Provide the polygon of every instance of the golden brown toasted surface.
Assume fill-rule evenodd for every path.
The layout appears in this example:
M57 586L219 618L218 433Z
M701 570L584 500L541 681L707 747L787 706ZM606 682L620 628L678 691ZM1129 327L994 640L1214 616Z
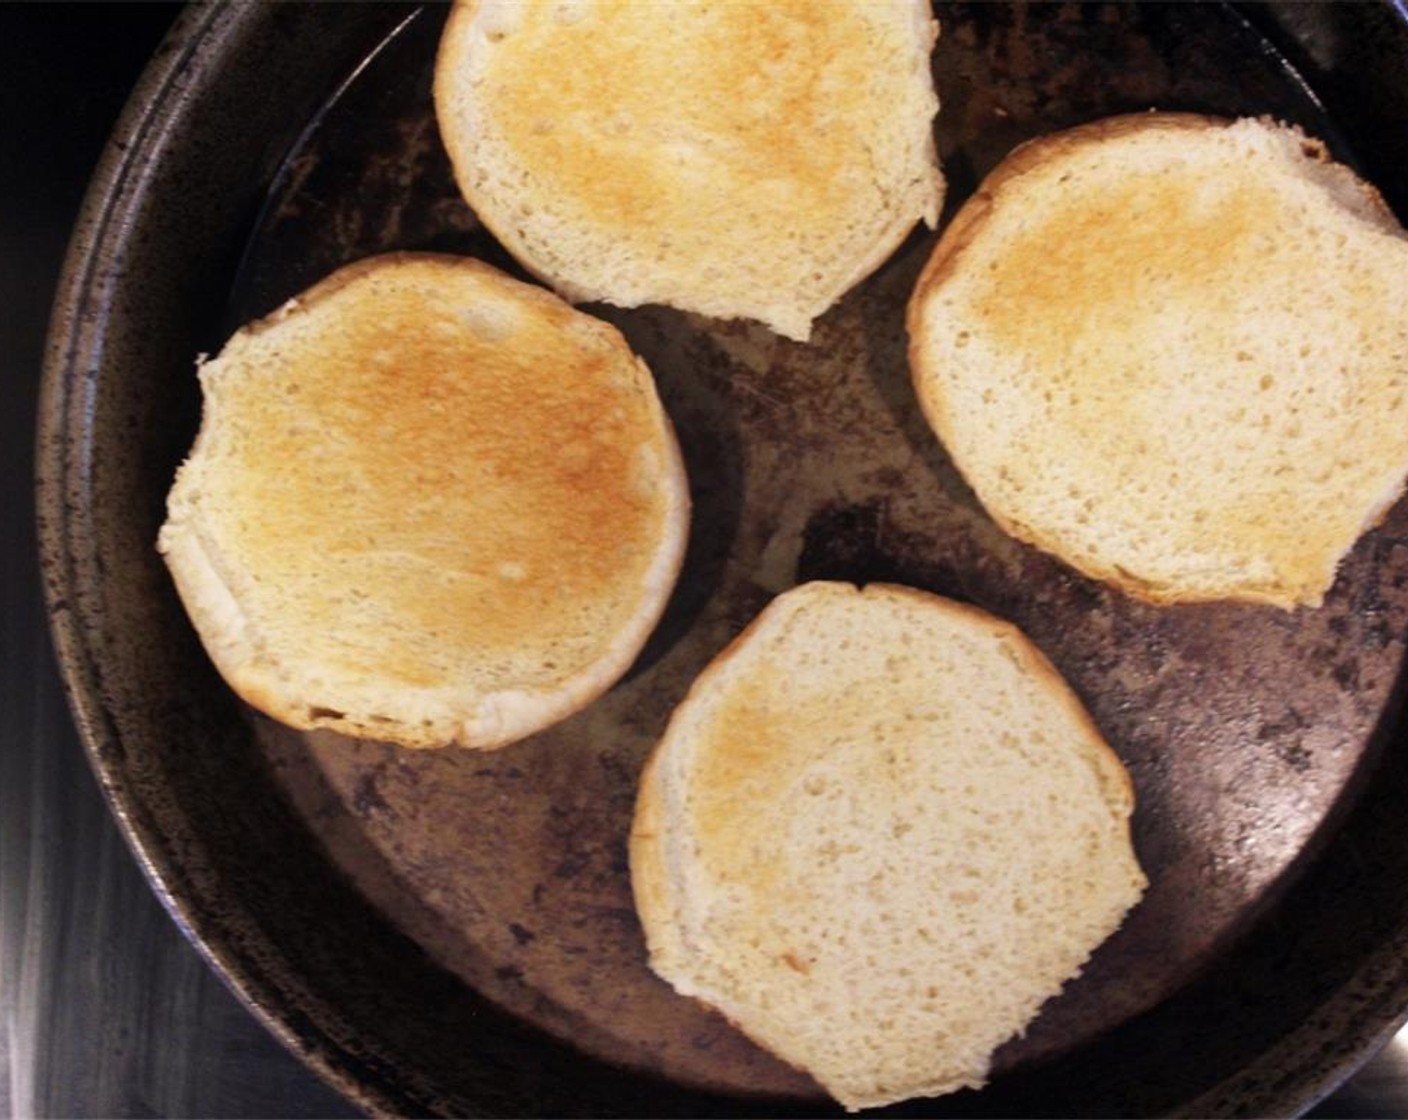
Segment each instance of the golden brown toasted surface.
M701 675L677 710L643 777L631 842L632 879L654 969L680 991L716 1007L763 1046L810 1073L849 1109L982 1084L994 1048L1021 1028L1115 927L1146 885L1129 841L1130 777L1057 672L1015 628L972 608L898 586L808 583L779 596Z
M1156 599L1239 596L1281 603L1318 601L1340 555L1383 507L1404 467L1400 417L1408 376L1401 308L1408 245L1375 192L1329 161L1320 144L1272 126L1168 114L1114 119L1025 145L996 170L947 231L917 288L909 315L916 386L937 432L994 516L1015 534L1056 552L1084 570ZM1152 559L1124 547L1135 538L1156 540Z
M419 745L501 746L575 710L610 685L630 664L668 598L683 552L688 516L687 488L673 433L648 372L615 329L474 260L426 254L390 254L347 267L268 318L241 330L201 372L206 411L196 446L177 478L159 543L202 638L225 677L251 703L297 727L321 726Z
M561 635L563 610L599 615L582 633L611 632L614 616L630 609L659 538L667 494L655 485L651 461L662 457L653 402L623 367L622 347L606 327L582 329L580 316L553 299L525 308L475 273L409 260L394 274L379 273L324 296L315 289L303 301L318 312L293 342L281 336L267 362L243 356L257 372L222 386L222 406L259 425L259 438L231 442L220 497L250 515L227 528L227 546L268 585L286 586L328 566L342 573L352 595L360 584L377 589L376 612L452 643L451 620L473 617L472 642L487 655L521 649ZM424 684L425 665L387 663L387 650L342 650L336 626L342 603L307 600L308 654L321 660L363 660L354 668Z
M980 702L966 709L945 693L937 680L968 673L963 662L981 660L997 647L1017 672L1044 683L1050 695L1021 698L1028 703L1060 703L1062 722L1081 729L1087 756L1078 763L1093 768L1109 804L1128 810L1134 799L1127 775L1058 673L1015 628L977 610L904 587L872 583L859 593L848 586L821 584L804 589L825 610L825 595L866 596L920 612L938 605L960 624L943 631L952 648L947 658L936 658L931 650L915 652L902 642L868 641L863 615L833 636L841 654L805 649L806 637L775 638L780 654L753 657L745 672L731 679L706 721L698 724L691 762L692 797L689 816L703 872L724 881L742 876L760 911L797 905L814 852L779 847L775 813L780 791L813 799L836 789L862 790L875 807L904 805L916 796L915 777L936 765L930 757L948 741L978 742L991 731L990 714ZM974 781L958 760L949 777L958 784ZM870 740L891 744L877 753L860 749L858 744ZM792 625L804 633L809 622L803 613ZM1015 724L1033 713L1011 712ZM923 634L912 632L902 637L922 642ZM994 751L992 765L1001 765L1001 751Z
M555 19L553 4L531 4L515 15L513 34L487 57L482 90L485 115L501 121L542 122L503 131L507 155L549 177L542 188L624 237L644 219L678 228L680 237L701 239L711 234L695 228L694 194L679 187L680 174L698 175L723 192L754 195L767 210L801 211L788 224L800 224L811 211L831 212L841 194L860 185L853 159L871 119L865 108L872 83L886 79L871 72L873 57L846 47L866 34L867 14L860 5L803 3L640 4L639 0L595 4L591 20ZM669 49L687 21L690 44L687 53ZM828 106L828 119L816 121L816 106ZM612 44L609 52L596 49L602 39ZM611 104L611 114L594 111ZM455 18L473 18L469 9Z
M457 4L444 33L436 74L437 117L461 187L481 218L525 264L570 296L619 303L664 302L710 314L753 314L801 338L810 319L876 264L920 218L935 221L942 188L929 124L937 107L927 63L936 28L923 0L639 3L634 0L472 0Z

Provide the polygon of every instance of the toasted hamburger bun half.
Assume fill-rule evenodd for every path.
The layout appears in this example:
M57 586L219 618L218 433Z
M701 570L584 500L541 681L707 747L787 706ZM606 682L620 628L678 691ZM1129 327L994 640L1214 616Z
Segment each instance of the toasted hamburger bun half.
M600 301L627 307L656 302L718 318L757 318L787 337L806 340L813 320L886 258L920 219L934 226L944 193L932 131L937 105L929 57L938 32L927 0L804 0L642 3L637 0L460 0L449 18L438 54L434 95L439 127L463 193L481 220L523 265L573 302Z
M930 423L988 511L1006 531L1137 597L1156 602L1238 599L1289 607L1320 604L1344 555L1402 493L1408 464L1408 239L1376 191L1297 129L1265 119L1228 120L1156 113L1108 119L1022 145L988 177L942 235L907 308L913 383Z
M630 846L632 881L653 969L680 992L710 1004L766 1049L807 1071L849 1110L982 1085L996 1047L1021 1031L1120 923L1147 885L1130 842L1133 785L1120 762L1055 669L1016 628L976 609L903 587L817 582L783 593L703 672L675 713L642 778Z
M199 366L205 414L194 448L176 477L158 544L196 630L224 679L251 705L295 728L321 728L413 746L498 747L583 708L627 670L663 610L678 571L687 534L688 492L675 438L648 371L615 329L477 261L429 254L394 254L347 266L271 315L236 332L218 356Z

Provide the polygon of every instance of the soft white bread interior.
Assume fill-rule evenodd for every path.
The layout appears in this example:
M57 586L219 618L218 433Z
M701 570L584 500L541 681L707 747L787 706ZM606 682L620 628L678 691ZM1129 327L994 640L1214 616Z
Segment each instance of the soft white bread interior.
M643 777L630 846L633 886L654 970L681 992L712 1005L761 1045L809 1073L850 1110L983 1084L994 1048L1020 1032L1120 923L1147 885L1130 842L1133 789L1126 771L1054 668L1015 628L976 609L896 586L809 583L779 596L703 674L675 713Z
M199 367L205 410L198 438L171 491L158 543L198 633L225 680L250 704L297 728L322 727L411 746L499 747L572 713L605 690L629 667L663 609L677 575L687 534L688 492L678 447L649 373L615 329L477 261L449 256L394 254L353 264L232 337L219 356Z
M929 63L937 31L927 0L668 0L459 0L445 29L435 71L435 101L439 127L462 191L482 221L524 265L572 301L602 301L628 307L657 302L711 316L757 318L788 337L806 340L813 319L882 262L920 219L935 224L944 192L931 128L938 106Z
M1408 465L1408 239L1377 193L1298 130L1265 119L1229 121L1177 114L1149 114L1108 119L1023 145L993 172L945 231L913 295L908 318L915 389L933 428L989 512L1007 531L1136 596L1158 602L1231 598L1289 606L1320 604L1343 555L1401 494Z

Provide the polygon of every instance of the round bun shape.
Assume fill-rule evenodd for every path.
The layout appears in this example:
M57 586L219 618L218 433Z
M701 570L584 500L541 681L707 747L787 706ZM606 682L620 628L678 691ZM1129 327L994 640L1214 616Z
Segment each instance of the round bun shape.
M1024 144L994 170L944 231L907 309L914 387L931 425L989 513L1006 531L1133 595L1157 603L1235 599L1289 607L1320 604L1344 555L1402 493L1408 464L1408 239L1376 191L1297 129L1265 119L1226 120L1180 114L1154 113L1108 119Z
M1025 1027L1119 925L1146 885L1129 837L1134 795L1129 776L1057 671L1016 628L978 610L906 587L814 582L782 594L703 672L675 713L643 776L629 850L633 886L654 970L682 993L710 1004L766 1049L806 1071L850 1110L982 1085L994 1050Z
M654 302L719 318L753 318L796 340L808 339L812 321L889 256L919 220L935 225L944 190L932 130L938 106L929 60L938 31L927 0L776 0L771 3L614 0L459 0L449 18L439 49L434 90L437 120L461 190L481 220L523 265L573 302L602 301L628 308Z
M197 632L223 678L252 706L295 728L319 728L416 747L499 747L571 714L605 691L629 667L664 609L680 567L688 530L689 495L679 450L648 371L615 329L473 259L429 254L390 254L346 266L267 318L240 329L217 357L199 366L205 413L194 448L177 474L158 544Z

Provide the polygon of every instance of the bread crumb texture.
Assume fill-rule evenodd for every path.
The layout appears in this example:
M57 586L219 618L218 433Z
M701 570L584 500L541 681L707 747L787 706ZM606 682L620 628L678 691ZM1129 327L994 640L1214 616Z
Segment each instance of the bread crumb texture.
M475 261L433 255L394 255L350 265L268 319L241 330L200 372L205 411L196 446L177 477L160 541L186 605L217 664L248 701L297 726L320 726L418 745L498 745L578 706L624 671L662 608L678 569L687 515L686 487L674 438L647 371L614 329Z
M713 316L759 318L787 336L806 339L812 320L885 258L919 220L936 222L943 187L931 130L937 107L929 59L937 31L926 0L727 0L670 0L468 0L457 5L444 34L436 72L436 115L461 188L481 219L518 258L573 301L600 300L623 306L663 303Z
M940 438L989 511L1006 529L1094 576L1155 601L1240 598L1288 607L1319 604L1343 555L1401 493L1408 470L1408 239L1375 191L1296 129L1265 120L1222 121L1167 113L1107 120L1024 145L991 175L943 236L909 308L915 388Z
M1061 678L1017 629L976 610L903 587L810 583L783 595L705 672L674 716L643 783L632 847L633 879L655 970L678 989L715 1007L763 1046L810 1073L850 1110L983 1085L994 1049L1023 1029L1118 925L1146 886L1128 834L1134 796L1127 774Z

